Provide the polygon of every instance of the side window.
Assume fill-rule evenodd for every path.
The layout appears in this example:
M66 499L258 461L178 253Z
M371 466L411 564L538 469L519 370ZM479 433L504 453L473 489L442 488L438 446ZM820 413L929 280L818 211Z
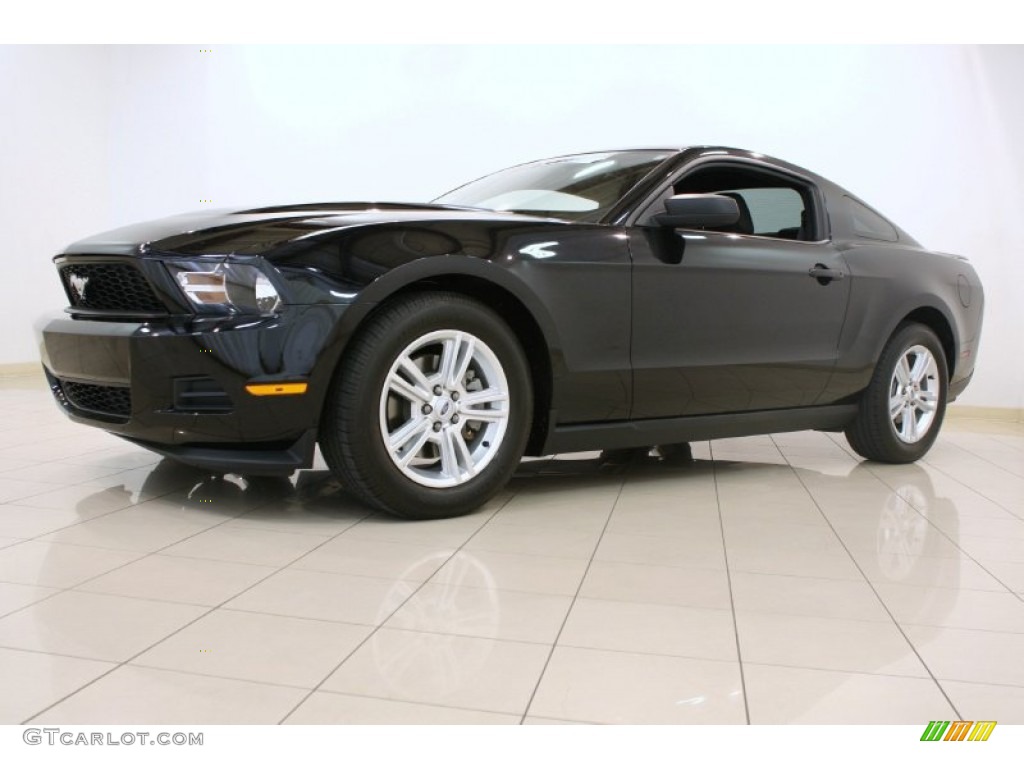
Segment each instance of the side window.
M725 162L700 166L688 172L672 184L638 219L637 224L651 224L655 215L664 211L665 199L674 194L719 194L735 198L740 210L740 218L735 224L723 227L707 228L713 231L792 240L815 241L823 237L818 230L818 218L815 211L816 196L808 184L784 174L742 164Z
M899 240L896 228L880 215L847 195L844 199L850 214L853 228L855 233L864 237L894 242Z
M745 207L751 221L752 235L798 239L804 218L805 207L801 194L791 187L771 187L733 190L725 190L719 193L734 197L740 205L742 222Z

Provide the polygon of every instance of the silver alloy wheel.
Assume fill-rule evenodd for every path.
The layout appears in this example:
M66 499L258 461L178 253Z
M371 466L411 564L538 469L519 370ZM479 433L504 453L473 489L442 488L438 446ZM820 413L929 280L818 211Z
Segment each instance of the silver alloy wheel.
M420 485L432 488L445 488L461 485L476 476L492 461L499 450L509 422L509 386L501 363L493 351L478 337L464 331L446 329L425 334L407 346L393 362L382 387L379 410L380 431L387 453L396 467L407 477Z
M926 435L934 422L940 394L940 387L938 367L934 355L923 345L914 345L905 350L898 359L891 379L889 391L889 414L895 434L902 442L910 444L916 443Z

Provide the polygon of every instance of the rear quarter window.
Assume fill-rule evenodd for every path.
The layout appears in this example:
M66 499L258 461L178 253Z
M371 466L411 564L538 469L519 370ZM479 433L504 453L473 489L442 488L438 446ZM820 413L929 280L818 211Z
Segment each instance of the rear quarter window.
M856 200L847 196L845 202L851 218L852 228L857 235L868 238L892 242L896 242L899 238L895 227L879 214Z

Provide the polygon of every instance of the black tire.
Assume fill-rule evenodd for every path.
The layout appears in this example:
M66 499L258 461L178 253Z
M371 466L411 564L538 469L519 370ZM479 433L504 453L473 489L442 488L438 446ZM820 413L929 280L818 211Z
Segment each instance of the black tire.
M948 366L942 346L935 333L928 327L918 323L906 323L899 326L884 348L870 382L862 397L857 417L844 431L852 448L860 455L874 461L897 464L914 462L926 454L936 439L944 418L948 386ZM907 436L901 437L909 422L906 414L912 413L913 424L909 426L912 438L926 412L914 407L915 398L924 396L907 392L897 378L897 365L905 358L917 360L914 348L927 350L935 363L934 375L921 378L934 390L935 401L931 419L916 438L908 441ZM898 407L899 398L909 398L895 416L890 409Z
M482 304L458 293L428 292L406 295L384 306L359 330L342 359L331 386L321 420L319 439L325 460L349 492L371 506L409 519L437 519L467 514L486 502L508 482L521 459L529 434L533 408L528 363L515 335L501 318ZM475 351L458 386L443 391L431 402L400 396L387 382L406 369L394 368L411 347L434 335L458 332L473 340ZM458 403L459 393L466 404L485 387L497 387L488 378L507 386L507 417L478 422L461 412L470 413L474 406ZM417 365L432 376L442 377L443 340L414 349L426 351L417 358ZM401 428L391 422L415 427L415 433L397 450L385 446L384 431L394 438ZM455 459L454 465L441 460L442 431L450 450L445 460ZM488 424L504 422L503 432L491 442L483 438L497 435ZM423 483L453 482L449 487L431 487ZM470 453L488 457L474 465ZM463 347L456 341L454 363ZM411 459L403 469L399 465L405 455ZM459 453L453 441L459 439L463 452ZM429 420L426 430L415 425ZM450 466L455 472L443 473Z
M686 464L694 462L691 444L687 442L657 445L657 449L663 461L676 464Z

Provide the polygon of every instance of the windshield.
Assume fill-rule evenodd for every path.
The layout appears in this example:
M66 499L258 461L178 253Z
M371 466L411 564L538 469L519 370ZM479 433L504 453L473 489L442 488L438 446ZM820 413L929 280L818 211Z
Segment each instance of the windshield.
M471 182L436 199L434 203L543 215L595 223L639 181L672 153L666 150L633 151L583 154L550 159L513 167Z

